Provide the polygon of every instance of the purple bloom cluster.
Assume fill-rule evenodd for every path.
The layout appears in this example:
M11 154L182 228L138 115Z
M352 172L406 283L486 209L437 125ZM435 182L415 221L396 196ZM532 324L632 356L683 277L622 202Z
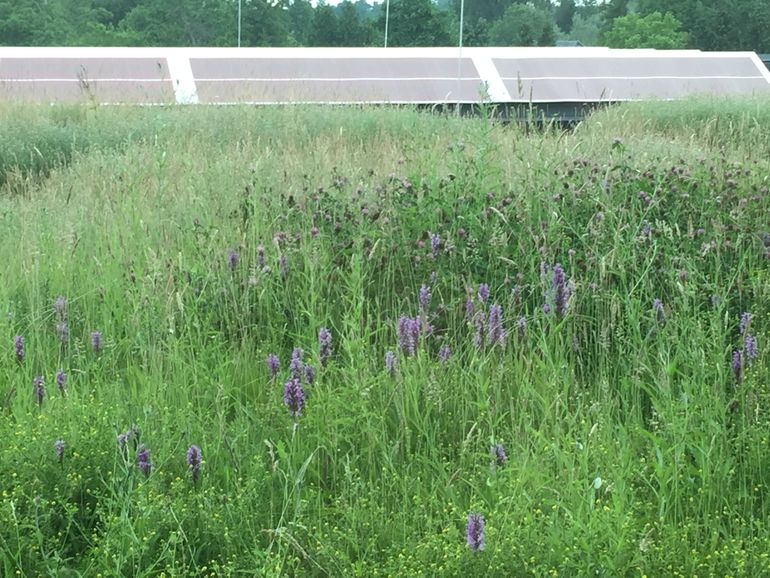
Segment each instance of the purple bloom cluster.
M467 297L465 303L466 319L474 326L473 344L476 349L481 349L485 343L490 346L500 345L504 347L507 339L507 332L504 326L502 307L498 304L489 304L488 314L484 312L485 305L489 299L489 286L483 283L479 285L477 293L479 305L475 304L471 297Z
M43 376L36 376L33 380L33 390L37 403L41 407L46 393L45 390L44 380Z
M448 345L444 344L440 349L438 353L438 357L441 363L447 363L450 358L452 353L451 349Z
M744 349L747 361L750 366L758 356L757 344L756 337L751 334L747 334L744 340Z
M201 450L197 445L193 444L188 449L186 453L186 462L190 470L193 482L196 483L199 477L202 458Z
M516 322L516 327L519 337L523 338L526 334L526 328L527 324L526 317L522 316L519 316Z
M479 301L483 304L488 300L490 293L489 287L487 283L483 283L479 285L477 294L478 294Z
M743 373L743 364L742 355L740 350L734 350L732 358L732 369L736 382L740 383L742 381Z
M282 254L279 259L279 268L282 276L285 278L289 275L290 269L288 258L285 254Z
M431 253L431 257L434 259L437 257L439 248L440 248L441 242L440 235L432 233L429 233Z
M102 348L102 333L99 331L93 331L90 336L91 338L91 347L95 354L100 355Z
M319 331L318 337L319 341L319 354L321 366L325 366L327 362L332 356L332 336L330 331L326 328L322 327Z
M141 444L137 450L136 459L137 466L142 473L146 476L150 475L153 465L150 458L150 450L146 448L144 444Z
M240 260L240 256L238 252L234 249L230 248L228 251L227 261L229 266L231 270L235 270L238 266Z
M67 302L65 296L58 296L55 300L53 306L54 312L58 321L63 322L67 320Z
M415 356L419 340L421 323L419 318L413 318L403 315L399 318L397 330L399 344L403 353L408 356Z
M274 354L270 353L267 357L266 362L267 366L271 379L275 379L280 368L280 361L278 357Z
M750 312L744 312L741 316L739 324L739 327L741 335L745 335L749 326L753 316Z
M503 326L502 306L493 303L490 307L486 331L487 339L487 343L491 346L499 345L504 347L507 337L507 333Z
M552 289L554 293L553 300L555 312L558 317L564 317L567 312L570 295L570 291L567 285L565 274L561 264L556 264L553 269L552 285Z
M493 460L494 465L498 466L503 466L507 459L506 453L504 448L502 444L496 443L491 449L491 453Z
M66 344L69 339L69 331L67 322L62 321L56 324L56 329L57 335L59 339L62 344Z
M397 361L396 354L392 351L387 351L385 354L385 366L386 370L391 376L395 375L397 367Z
M288 408L292 417L296 418L300 416L305 404L305 393L298 378L292 378L285 383L284 388L284 393L283 397L284 403Z
M303 354L302 348L296 347L293 350L289 367L292 378L297 379L301 379L303 374L304 364L302 360Z
M419 297L420 311L424 314L428 309L430 304L431 296L431 291L429 286L423 284L419 291Z
M54 443L54 447L56 458L58 462L62 462L65 448L66 444L62 439L57 439Z
M20 335L16 335L13 340L14 344L14 349L17 362L21 363L24 361L25 353L25 341L24 337Z
M56 372L56 382L59 389L62 395L64 395L66 388L66 373L61 369Z
M468 547L473 551L476 552L484 549L485 541L485 520L483 514L476 512L468 513L466 529L466 539Z

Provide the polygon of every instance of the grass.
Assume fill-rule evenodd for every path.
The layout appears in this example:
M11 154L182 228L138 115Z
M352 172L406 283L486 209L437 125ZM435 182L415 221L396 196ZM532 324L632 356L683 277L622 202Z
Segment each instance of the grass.
M769 538L770 396L767 364L770 258L764 241L770 209L767 115L752 102L693 102L701 123L695 129L678 120L680 103L633 105L602 111L572 131L529 132L487 121L430 115L408 109L287 108L7 108L0 110L0 261L0 440L0 574L11 576L470 576L756 576L770 574ZM301 415L293 419L283 399L293 348L316 370ZM502 306L506 343L473 342L478 327L485 329L491 304ZM484 514L487 546L475 553L466 545L465 526L470 511ZM400 317L416 318L415 355L399 345ZM556 263L565 271L569 301L563 313L552 282ZM194 482L184 454L192 443L203 450L200 477ZM322 366L317 335L323 326L332 333L332 357ZM140 443L150 450L152 468L146 476L135 461ZM749 364L745 336L755 335L760 355ZM36 375L44 378L46 395L40 404L31 386ZM271 377L265 361L270 352L280 357L279 375ZM383 363L387 351L395 352L398 366L391 375ZM740 380L731 367L735 350L743 353ZM499 442L507 455L496 465L489 450ZM15 355L14 336L24 336L23 361ZM66 314L53 309L57 296L66 298ZM64 393L56 387L58 370L67 374ZM738 325L744 311L753 315L744 333ZM430 303L420 306L421 286L429 287ZM99 352L92 347L92 331L103 334ZM480 283L490 286L487 301L477 296ZM133 431L123 448L116 436ZM59 461L54 441L66 444Z

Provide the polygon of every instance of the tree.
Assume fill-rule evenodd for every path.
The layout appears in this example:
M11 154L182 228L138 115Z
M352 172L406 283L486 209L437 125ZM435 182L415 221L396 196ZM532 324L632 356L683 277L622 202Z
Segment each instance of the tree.
M449 45L451 36L448 29L448 23L443 13L439 12L430 0L390 0L390 11L388 41L388 46L444 46ZM385 14L383 10L376 26L380 29L384 29L385 23Z
M561 0L558 7L555 12L555 21L560 30L567 33L571 31L576 10L576 5L575 0Z
M596 13L585 16L578 11L573 20L572 30L569 35L569 39L578 41L585 46L596 46L600 45L601 31L603 24L603 18L600 13Z
M313 23L314 11L312 6L309 0L294 0L287 9L289 21L289 27L291 36L295 44L302 46L309 44L309 38Z
M334 8L321 2L314 10L313 22L309 38L309 44L313 46L334 46L338 45L338 23L336 14Z
M370 21L362 22L359 18L356 6L349 0L345 0L337 7L338 15L338 24L337 45L342 46L367 46L371 41L372 31Z
M625 16L614 19L609 30L604 35L604 39L607 45L612 48L647 48L670 49L683 48L687 45L688 33L679 31L681 24L670 12L663 15L659 12L655 12L643 17L635 13L631 13Z
M287 7L283 1L275 2L271 0L250 0L244 3L242 14L242 34L246 45L257 46L284 46L290 43L289 26L289 17Z
M554 22L550 14L544 10L527 4L513 4L506 9L501 19L494 23L490 31L490 39L494 45L522 46L550 46L554 44L555 38Z

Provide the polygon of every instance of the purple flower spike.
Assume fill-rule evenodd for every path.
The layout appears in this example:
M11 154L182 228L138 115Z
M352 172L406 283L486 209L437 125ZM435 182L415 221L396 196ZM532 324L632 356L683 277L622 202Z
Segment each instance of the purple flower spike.
M238 266L240 258L239 254L236 250L232 249L228 249L228 259L227 257L228 265L231 270L235 270Z
M487 338L488 344L493 346L496 345L504 346L506 341L507 333L503 326L502 309L500 305L494 304L490 308L487 326Z
M66 373L59 369L56 374L56 382L59 389L62 395L64 395L66 387Z
M320 328L318 336L319 342L320 362L322 366L325 366L327 362L332 356L332 336L330 331L326 328Z
M279 259L279 266L281 274L284 278L288 276L290 269L287 255L281 255Z
M466 538L468 547L475 552L483 550L485 545L485 523L484 516L480 513L476 512L472 512L468 514L466 529Z
M746 332L752 319L752 314L748 312L744 312L741 316L739 325L740 333L744 336Z
M33 388L36 399L39 406L43 406L42 405L45 395L45 391L44 380L43 376L36 376L33 380Z
M284 388L284 397L283 395L284 404L288 407L291 416L295 419L300 416L305 404L305 393L298 378L293 378L286 382Z
M291 358L290 367L290 371L292 378L296 379L300 379L302 376L304 368L304 363L302 362L303 350L298 347L293 349Z
M429 287L423 284L419 291L419 296L420 310L423 312L427 312L430 303L431 297L431 292Z
M429 233L431 250L431 256L435 259L438 253L441 244L441 240L439 234Z
M757 344L755 335L747 334L744 341L744 348L747 361L750 366L758 356Z
M59 339L62 344L66 344L69 339L69 333L68 324L65 322L57 323L56 328L57 335Z
M447 345L443 345L440 349L438 355L439 359L441 363L447 363L451 356L451 348Z
M397 329L399 344L403 352L408 356L415 356L419 338L420 326L420 320L403 315L399 319Z
M467 322L471 322L474 320L476 311L474 303L471 297L466 297L465 304L465 319Z
M151 472L153 465L150 459L150 450L147 449L144 444L141 444L137 451L136 460L137 466L140 470L145 476L149 476Z
M190 470L193 482L196 483L200 473L200 468L202 461L201 449L197 445L193 444L188 449L186 453L186 462Z
M736 380L739 384L742 380L743 374L743 363L741 351L737 350L733 352L732 361L732 370Z
M526 317L520 316L516 322L516 327L518 335L523 338L526 334L526 328L527 324Z
M66 321L67 317L67 302L64 296L59 296L55 299L53 307L55 314L58 320L62 322Z
M554 293L554 297L553 299L555 311L558 317L562 317L567 314L568 303L570 295L570 292L566 282L564 271L560 264L556 264L553 269L552 286Z
M304 368L304 381L306 385L312 385L315 379L315 370L313 366L307 363Z
M478 292L478 297L481 302L485 303L489 297L489 287L487 283L483 283L479 285Z
M25 341L24 337L20 335L16 335L14 338L14 346L15 354L17 362L21 363L24 361L25 353Z
M280 368L280 362L279 357L271 353L267 357L266 362L271 379L275 378Z
M397 367L397 361L396 354L392 351L387 351L385 354L385 366L386 370L391 376L395 375Z
M64 452L66 444L62 439L57 439L54 443L55 453L57 461L61 463L63 459Z
M91 334L91 343L92 349L96 355L100 355L102 348L102 333L99 331L93 331Z
M266 266L266 262L265 251L264 246L260 245L257 248L257 259L260 269L262 269Z
M493 458L493 463L497 466L503 466L505 463L507 458L505 450L502 444L496 443L491 449L491 454Z

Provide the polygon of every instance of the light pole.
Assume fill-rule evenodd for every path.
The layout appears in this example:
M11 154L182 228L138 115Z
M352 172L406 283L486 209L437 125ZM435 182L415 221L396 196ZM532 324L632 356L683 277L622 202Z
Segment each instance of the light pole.
M385 26L385 30L384 47L387 48L388 42L388 38L389 16L389 0L386 0L386 9Z
M242 0L238 0L238 17L237 36L238 36L237 40L238 46L240 49L241 43L241 6Z

